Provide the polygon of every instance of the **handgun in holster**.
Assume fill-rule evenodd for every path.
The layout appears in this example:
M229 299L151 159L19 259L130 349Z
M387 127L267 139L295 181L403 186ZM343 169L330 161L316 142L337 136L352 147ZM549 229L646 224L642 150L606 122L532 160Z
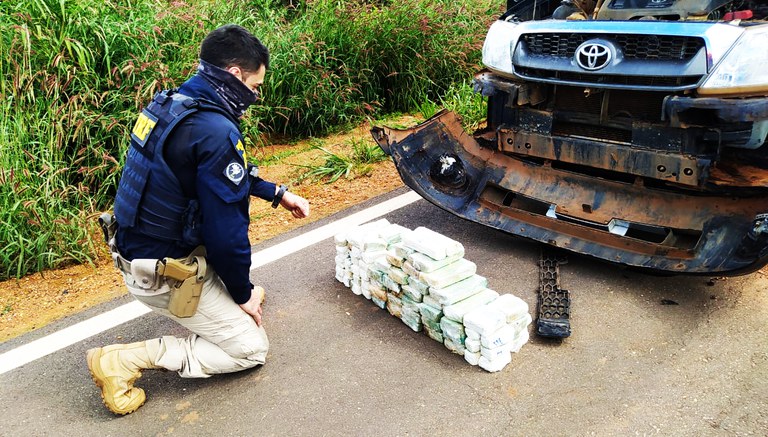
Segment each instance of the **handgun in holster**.
M104 213L99 216L98 222L103 233L104 238L105 242L109 245L111 240L114 236L116 230L117 224L116 220L114 215L108 213Z
M194 254L194 253L185 259L164 258L158 265L157 273L171 280L171 290L168 310L177 317L182 318L192 317L195 313L200 299L207 270L207 263L204 256Z

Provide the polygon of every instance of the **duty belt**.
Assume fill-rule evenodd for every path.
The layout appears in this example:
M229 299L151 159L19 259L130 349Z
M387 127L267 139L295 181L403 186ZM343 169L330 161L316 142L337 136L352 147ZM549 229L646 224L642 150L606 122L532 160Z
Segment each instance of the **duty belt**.
M134 260L134 262L147 262L155 264L155 272L159 275L166 278L178 281L183 281L193 276L201 276L205 278L207 271L207 263L205 259L205 250L203 246L198 246L188 257L176 259L167 257L162 259L148 259ZM127 260L123 257L116 250L112 252L112 257L116 268L122 272L128 274L135 274L133 262ZM201 274L197 273L202 270Z

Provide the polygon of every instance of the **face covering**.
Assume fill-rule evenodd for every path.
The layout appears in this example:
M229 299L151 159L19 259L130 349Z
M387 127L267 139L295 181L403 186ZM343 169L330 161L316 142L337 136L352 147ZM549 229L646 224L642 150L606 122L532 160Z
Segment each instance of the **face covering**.
M238 118L244 114L248 107L255 103L259 99L259 94L250 90L244 83L231 73L225 70L211 64L203 60L199 60L198 74L211 85L230 110L233 115Z

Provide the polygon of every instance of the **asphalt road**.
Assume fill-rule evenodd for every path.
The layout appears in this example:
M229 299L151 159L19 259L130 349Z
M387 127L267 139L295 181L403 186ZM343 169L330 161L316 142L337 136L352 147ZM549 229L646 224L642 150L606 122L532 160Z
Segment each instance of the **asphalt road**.
M561 286L572 291L572 336L561 342L532 338L500 373L486 373L421 333L417 333L334 279L334 245L329 239L254 271L254 281L269 290L264 319L272 347L265 367L201 380L183 380L173 372L147 371L138 384L148 392L147 404L131 415L117 418L105 409L84 363L85 351L93 346L147 339L163 335L185 335L185 330L150 313L0 376L0 436L85 435L114 436L167 435L267 436L380 435L657 435L696 436L764 435L768 434L768 282L762 273L736 278L650 276L573 255L561 269ZM386 215L387 220L408 227L426 226L464 243L467 255L496 292L517 294L535 308L539 246L456 218L422 200ZM0 353L131 300L126 297L0 345ZM257 250L318 227L350 212L346 212L261 245ZM400 190L352 209L359 210L404 191Z

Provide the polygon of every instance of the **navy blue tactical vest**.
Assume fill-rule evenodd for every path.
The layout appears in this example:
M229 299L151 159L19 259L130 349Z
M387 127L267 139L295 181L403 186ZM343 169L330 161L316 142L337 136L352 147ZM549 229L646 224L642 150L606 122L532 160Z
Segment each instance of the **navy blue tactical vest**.
M156 94L152 101L141 113L131 133L131 142L117 192L114 208L116 220L121 228L134 228L143 234L166 241L177 241L187 246L195 246L201 243L197 224L199 219L198 203L196 199L185 196L178 180L164 159L163 152L165 142L176 126L188 116L200 110L211 110L223 113L223 110L178 93L166 90Z

